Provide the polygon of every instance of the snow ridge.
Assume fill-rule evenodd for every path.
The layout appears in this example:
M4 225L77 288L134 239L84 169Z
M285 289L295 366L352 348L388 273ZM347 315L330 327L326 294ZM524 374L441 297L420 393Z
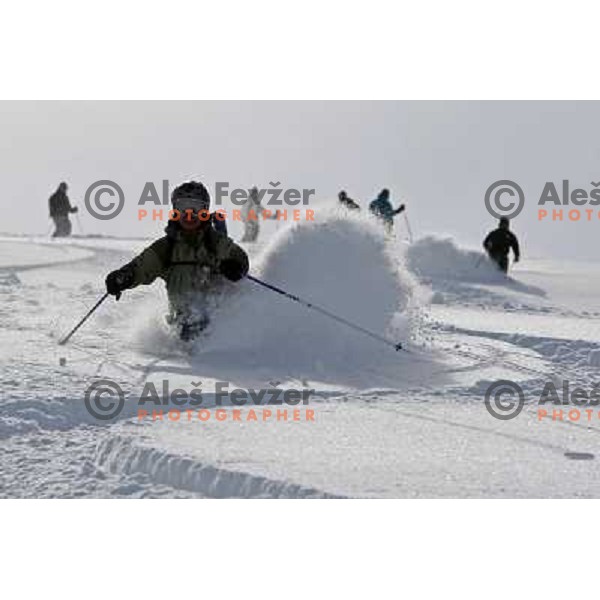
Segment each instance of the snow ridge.
M96 466L113 474L128 476L142 473L150 477L154 484L167 486L200 494L212 498L284 498L288 499L325 498L333 498L338 497L314 488L304 487L294 483L274 480L242 472L223 469L199 462L190 458L174 455L159 449L134 444L131 439L120 436L112 436L99 443L96 452Z

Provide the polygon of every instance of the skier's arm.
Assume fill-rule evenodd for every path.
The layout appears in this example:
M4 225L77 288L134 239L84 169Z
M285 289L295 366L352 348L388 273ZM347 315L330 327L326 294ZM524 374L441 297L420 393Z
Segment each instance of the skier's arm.
M491 250L491 243L492 233L489 233L486 237L483 242L483 247L484 247L486 251L490 252Z
M520 260L520 249L517 237L513 234L511 234L511 247L513 251L514 255L514 261L517 262Z
M405 210L405 205L403 204L396 209L392 213L394 216L399 214Z
M217 249L218 267L220 272L223 276L231 281L237 281L246 276L249 270L249 260L245 251L230 239L223 236L220 240Z
M63 197L64 201L64 211L67 213L74 213L78 211L78 207L72 206L69 198L67 194L65 193Z
M133 273L133 278L131 287L135 287L139 285L146 285L151 283L165 272L167 267L168 257L170 253L169 242L165 236L152 244L130 262L126 267L131 269Z
M118 300L122 291L136 287L139 285L146 285L151 283L165 272L167 267L167 257L169 252L168 241L165 237L155 242L136 257L132 261L121 268L109 274L106 279L106 288L108 293L116 296Z

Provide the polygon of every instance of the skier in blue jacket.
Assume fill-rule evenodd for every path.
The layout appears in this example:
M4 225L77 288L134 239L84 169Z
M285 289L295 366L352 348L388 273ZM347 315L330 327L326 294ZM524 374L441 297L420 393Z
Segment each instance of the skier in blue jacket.
M389 199L390 193L388 189L383 189L379 194L377 198L370 203L369 208L371 213L382 221L387 231L391 232L393 228L394 217L405 210L405 205L403 204L396 209L394 209Z

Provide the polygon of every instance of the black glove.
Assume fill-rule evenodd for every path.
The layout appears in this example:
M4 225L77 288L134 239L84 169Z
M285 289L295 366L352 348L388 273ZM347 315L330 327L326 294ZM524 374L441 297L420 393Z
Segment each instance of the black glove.
M219 269L220 274L229 280L234 282L238 281L243 278L246 274L246 269L244 265L238 261L230 259L226 259L220 262Z
M106 289L109 294L115 296L117 301L119 300L123 291L131 287L133 280L133 273L125 267L124 268L111 272L106 278L105 282L106 284Z
M76 213L78 212L78 208L79 207L75 206L70 209L71 214L72 213Z

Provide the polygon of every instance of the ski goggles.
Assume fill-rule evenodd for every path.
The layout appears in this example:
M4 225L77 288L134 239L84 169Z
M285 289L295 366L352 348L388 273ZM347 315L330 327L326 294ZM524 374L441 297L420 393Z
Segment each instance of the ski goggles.
M196 215L202 211L209 211L209 204L204 201L194 198L178 198L173 201L173 208L183 214L186 214L186 211L190 211Z

